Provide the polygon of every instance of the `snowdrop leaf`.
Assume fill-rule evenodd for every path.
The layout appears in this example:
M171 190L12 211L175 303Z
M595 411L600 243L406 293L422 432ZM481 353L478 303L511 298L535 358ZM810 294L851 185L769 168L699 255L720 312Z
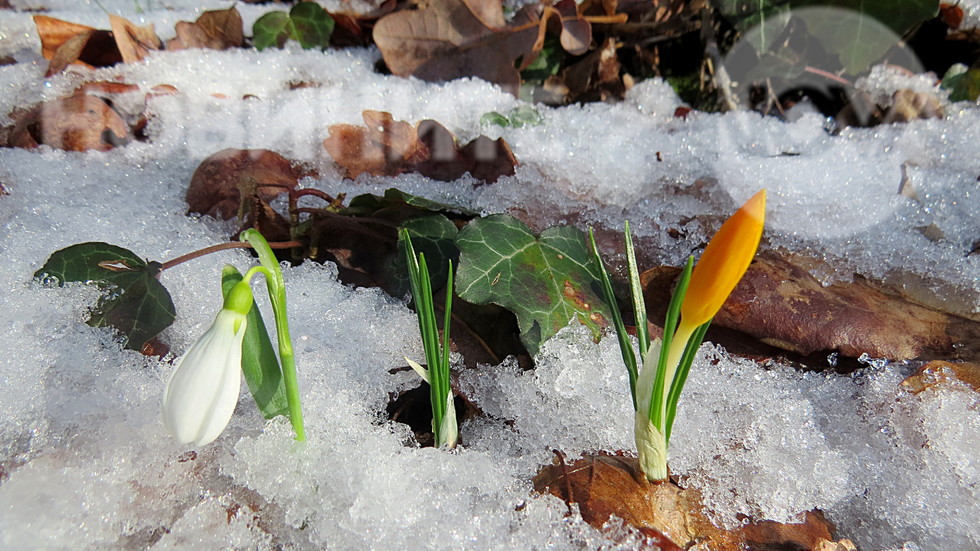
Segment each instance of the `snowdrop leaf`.
M257 406L265 418L270 419L280 415L288 416L288 402L280 365L260 311L254 304L247 316L247 323L242 348L242 369L244 377ZM242 274L232 266L226 266L222 273L222 289L224 296L243 278Z
M156 262L146 262L131 251L108 243L90 242L71 246L53 253L46 263L33 276L38 279L54 278L59 286L71 282L83 282L97 285L106 291L94 309L88 323L95 327L107 326L115 328L125 336L127 348L140 350L146 342L171 325L175 318L175 309L168 291L156 278L161 265Z
M538 352L541 344L574 319L588 327L597 339L609 318L608 307L598 294L599 284L598 268L587 247L584 233L571 226L551 228L536 237L522 221L506 215L495 215L472 221L455 239L461 253L455 291L465 301L477 304L495 303L516 314L523 344L532 355Z

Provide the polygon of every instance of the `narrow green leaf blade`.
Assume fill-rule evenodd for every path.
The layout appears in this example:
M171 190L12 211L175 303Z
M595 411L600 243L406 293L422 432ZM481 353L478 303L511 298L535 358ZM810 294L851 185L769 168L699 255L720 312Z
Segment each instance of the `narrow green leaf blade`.
M616 332L625 366L628 372L631 398L635 412L638 406L636 392L636 386L638 375L636 356L626 330L612 286L610 278L598 251L593 232L590 227L589 237L594 259L598 269L604 299L609 309Z
M255 402L263 416L268 419L281 415L289 416L288 401L280 365L260 311L253 301L253 306L247 317L247 326L243 342L242 365L243 375ZM243 278L242 274L232 266L226 266L222 273L222 295L227 295L231 288Z

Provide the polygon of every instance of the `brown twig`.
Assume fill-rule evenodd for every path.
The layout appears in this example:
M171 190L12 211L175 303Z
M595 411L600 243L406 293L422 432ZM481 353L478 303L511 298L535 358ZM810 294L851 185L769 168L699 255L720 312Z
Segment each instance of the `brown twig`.
M239 248L252 248L252 244L245 242L229 242L215 245L194 251L167 261L161 264L160 272L190 260L216 252ZM286 241L284 242L275 242L269 243L270 248L275 249L281 249L297 247L303 245L298 241Z

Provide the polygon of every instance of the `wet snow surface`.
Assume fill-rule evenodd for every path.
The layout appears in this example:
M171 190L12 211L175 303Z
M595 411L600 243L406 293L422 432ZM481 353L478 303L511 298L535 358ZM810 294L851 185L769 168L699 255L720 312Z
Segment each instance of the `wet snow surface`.
M413 314L400 298L339 284L335 266L306 264L285 271L309 440L295 445L286 421L264 422L245 391L229 429L214 443L194 451L177 445L164 430L158 409L171 362L122 349L109 331L88 327L83 320L97 293L87 287L49 288L30 279L52 251L77 242L108 241L160 261L228 239L234 224L187 216L183 196L192 172L204 158L224 148L266 148L319 167L322 176L302 183L335 194L377 192L390 187L491 213L522 206L546 226L576 215L576 222L617 229L628 218L656 261L675 264L717 227L717 221L761 187L770 190L766 245L826 258L835 269L818 275L826 283L859 275L881 281L918 281L930 301L975 318L980 308L979 255L968 256L980 226L980 112L974 104L946 105L946 119L828 134L823 118L809 114L790 124L748 113L672 115L679 101L664 82L643 81L622 104L542 109L544 125L519 130L479 126L481 114L514 108L516 100L480 80L433 84L375 74L376 50L159 53L143 63L95 71L79 69L48 79L30 14L0 9L0 52L19 63L0 67L0 113L66 94L83 81L121 78L146 90L158 84L173 84L181 93L149 100L151 140L103 153L0 149L0 252L0 545L6 549L591 549L612 544L553 497L533 494L530 479L557 447L573 458L585 450L632 450L632 420L627 379L614 338L595 344L581 328L570 327L543 346L534 371L522 372L511 361L462 373L462 385L488 416L460 426L466 446L455 454L417 446L407 426L387 421L383 411L390 394L419 384L411 373L388 371L423 356ZM869 367L849 376L802 373L781 364L761 367L706 344L692 370L673 434L671 468L705 493L717 522L733 525L739 513L781 521L818 507L863 549L975 549L980 546L977 394L966 390L931 390L912 396L897 386L913 367L890 364ZM506 138L521 163L516 175L489 186L435 182L415 175L345 181L320 145L331 123L360 123L363 109L384 110L405 121L435 118L465 141L481 133ZM179 317L163 337L178 356L208 327L218 307L221 265L249 266L245 252L228 251L170 269L161 278L172 294ZM228 7L227 1L101 1L104 6L140 24L153 23L163 39L170 38L176 21L196 19L195 9ZM94 1L14 0L15 7L49 7L48 15L107 29L108 19ZM663 230L694 214L706 221L681 240L667 238ZM239 4L247 29L267 8ZM897 194L903 171L918 194L918 202ZM944 236L934 243L916 229L933 224ZM709 181L710 194L690 192L696 180ZM290 90L297 80L317 85Z

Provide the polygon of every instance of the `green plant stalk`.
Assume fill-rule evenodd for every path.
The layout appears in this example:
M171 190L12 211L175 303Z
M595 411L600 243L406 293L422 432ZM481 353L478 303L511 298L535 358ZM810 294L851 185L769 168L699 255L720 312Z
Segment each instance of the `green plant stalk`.
M677 371L672 381L665 405L666 421L664 434L667 445L669 442L673 424L680 395L697 352L710 325L710 321L698 327L686 344L683 355L679 362Z
M437 326L431 280L424 253L416 255L408 230L403 228L398 232L405 247L406 262L412 293L414 300L428 368L427 380L430 386L430 403L433 414L433 431L437 448L443 444L454 447L457 434L447 434L444 424L448 416L455 418L455 412L448 409L452 407L450 381L449 340L451 317L453 278L452 262L449 263L446 288L446 295L443 324L443 337L441 345Z
M654 385L649 406L648 416L651 421L659 430L664 431L666 415L665 407L666 395L673 381L677 364L670 364L671 360L677 361L681 358L671 358L672 344L677 335L677 331L681 305L689 283L694 264L693 256L690 256L677 284L667 312ZM686 339L691 335L679 335Z
M631 235L629 222L627 220L624 225L625 244L629 275L630 288L639 349L641 359L645 357L650 345L647 313L635 255L635 251Z
M249 242L257 253L262 266L250 269L244 278L249 279L253 274L253 270L262 272L265 276L266 284L274 314L278 338L279 354L289 410L290 420L298 441L305 441L306 438L293 349L289 329L287 315L285 285L279 263L264 237L256 230L250 228L241 233L240 240Z
M599 269L600 283L603 293L604 299L610 308L612 319L617 335L623 360L628 372L631 398L635 412L638 408L636 388L638 373L636 357L622 318L606 267L598 251L593 232L590 227L589 234L594 259Z
M644 369L637 373L636 357L626 331L605 265L598 252L593 232L589 230L593 255L599 267L600 283L604 297L611 308L623 359L630 376L630 388L635 412L634 431L641 469L650 481L657 481L667 479L667 449L678 402L695 356L711 321L694 328L681 322L680 310L693 272L694 258L690 256L679 278L669 306L664 326L664 340L650 343L647 327L647 317L631 233L627 222L624 230L632 305L637 325L637 338Z

